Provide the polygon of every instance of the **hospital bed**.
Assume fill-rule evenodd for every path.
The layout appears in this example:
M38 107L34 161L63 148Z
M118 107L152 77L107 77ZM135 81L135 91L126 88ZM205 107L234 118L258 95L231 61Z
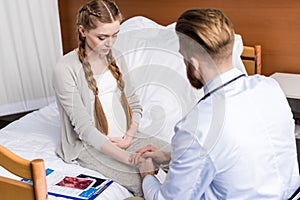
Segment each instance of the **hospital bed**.
M195 104L202 95L202 91L197 91L191 87L186 77L185 67L181 56L178 52L178 41L174 29L175 23L165 26L160 25L145 17L141 16L136 16L125 21L121 26L120 32L114 48L115 59L124 61L126 65L122 70L125 77L129 78L135 88L136 93L139 95L143 109L143 117L140 123L140 131L155 136L164 140L170 143L173 133L173 128L176 122L182 118ZM86 174L103 178L107 178L95 171L84 168L76 164L68 164L64 162L56 155L55 151L60 142L60 126L58 109L54 100L49 105L31 113L13 122L4 128L0 130L0 144L17 155L28 160L32 160L40 158L44 160L45 168L49 168L71 174ZM241 36L236 33L233 57L233 62L234 66L245 72L243 62L240 56L244 54L243 59L248 61L252 59L254 64L254 74L261 70L256 68L261 65L261 57L260 50L254 47L245 47L245 52ZM108 188L101 193L96 199L106 200L117 200L124 199L133 195L125 188L114 181ZM20 181L20 177L15 175L0 167L0 176L8 177ZM48 199L62 199L50 195ZM246 53L247 49L251 50L252 54Z

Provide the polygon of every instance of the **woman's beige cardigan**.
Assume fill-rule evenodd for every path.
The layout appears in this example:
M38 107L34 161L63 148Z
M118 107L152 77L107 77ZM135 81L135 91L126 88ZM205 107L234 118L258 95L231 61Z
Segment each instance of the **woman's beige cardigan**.
M53 78L52 78L58 109L59 109L61 125L61 143L57 150L57 154L67 162L73 162L78 156L83 147L84 143L91 145L97 149L100 149L104 142L108 140L108 137L104 135L96 129L92 119L91 112L92 114L91 107L90 90L88 87L84 72L81 63L78 58L76 50L73 50L64 56L57 64L54 69ZM133 120L139 123L141 117L142 109L139 100L133 91L128 80L125 80L126 84L125 92L133 112Z

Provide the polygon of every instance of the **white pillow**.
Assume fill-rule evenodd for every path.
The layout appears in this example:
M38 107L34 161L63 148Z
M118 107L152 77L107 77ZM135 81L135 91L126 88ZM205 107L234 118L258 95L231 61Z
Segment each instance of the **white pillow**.
M174 125L189 112L203 94L203 90L195 90L190 84L186 76L186 69L181 55L178 51L179 47L178 39L175 30L175 23L165 26L160 25L146 17L138 16L129 19L121 24L119 36L114 46L114 54L117 60L121 60L125 61L127 69L122 69L125 77L129 77L132 85L134 86L136 94L139 95L140 100L143 107L143 116L140 122L140 131L157 137L169 142L174 134ZM242 40L240 36L236 34L235 41L233 64L245 72L240 56L242 52L243 46Z

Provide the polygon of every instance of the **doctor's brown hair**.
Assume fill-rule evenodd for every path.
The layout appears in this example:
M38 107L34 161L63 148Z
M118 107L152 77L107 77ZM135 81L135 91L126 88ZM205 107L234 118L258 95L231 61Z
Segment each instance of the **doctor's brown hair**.
M188 44L187 37L193 42L197 42L210 56L215 62L221 61L222 59L226 58L231 55L233 50L234 36L234 31L233 26L230 20L219 10L211 8L206 8L202 9L192 9L188 10L181 14L177 21L176 26L176 30L178 34L180 42L181 50L188 54L194 53L189 51L189 50L193 51Z
M78 13L77 20L77 26L81 25L88 31L96 28L96 22L99 21L102 23L111 23L117 20L122 21L122 15L119 10L117 6L113 1L109 0L93 0L88 2L80 8ZM79 60L81 61L85 75L88 85L88 87L92 90L95 97L95 118L96 126L100 131L106 135L108 134L108 123L100 101L98 97L99 90L98 89L96 80L94 78L90 63L89 63L87 58L85 46L86 42L84 37L80 33L78 27L78 52ZM109 53L106 57L109 64L108 68L111 72L117 82L118 87L121 92L121 103L126 115L127 121L127 129L129 128L132 122L132 112L124 92L125 83L122 77L123 76L112 55L111 49Z

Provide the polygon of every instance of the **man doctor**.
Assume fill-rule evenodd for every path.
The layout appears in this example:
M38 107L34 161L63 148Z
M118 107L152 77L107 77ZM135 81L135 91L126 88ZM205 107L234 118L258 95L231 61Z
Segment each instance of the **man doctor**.
M184 12L179 18L176 24L176 29L180 44L180 52L185 60L187 75L192 86L199 89L203 87L204 95L190 112L175 125L171 152L162 152L150 145L142 149L132 158L131 162L139 165L140 172L143 180L143 188L145 199L195 200L197 199L287 199L299 185L299 177L294 130L294 122L291 110L284 94L274 79L258 75L248 77L232 66L232 53L234 37L234 31L232 23L221 11L214 9L192 9ZM162 184L154 174L160 164L169 164L169 168L166 178Z

